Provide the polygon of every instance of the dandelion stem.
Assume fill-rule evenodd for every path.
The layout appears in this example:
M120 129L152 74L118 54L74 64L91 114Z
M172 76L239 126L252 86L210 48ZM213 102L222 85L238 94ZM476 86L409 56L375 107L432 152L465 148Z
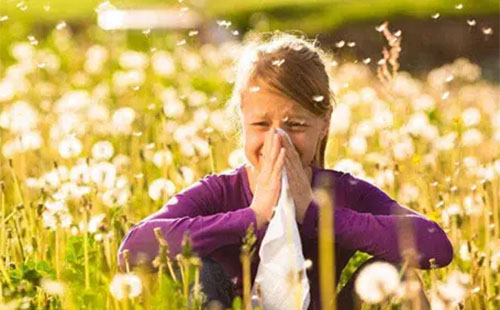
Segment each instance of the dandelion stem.
M315 195L319 206L319 239L319 270L325 270L330 272L321 272L320 278L321 309L325 310L328 309L336 310L335 281L335 259L334 255L335 251L334 240L334 224L333 217L334 211L333 200L325 188L330 188L327 186L315 191Z
M210 149L209 156L210 157L211 173L214 174L215 172L215 166L213 150L211 138L209 137L208 136L209 151Z
M84 254L85 274L85 288L88 289L90 288L90 282L89 265L88 244L88 217L89 217L87 208L85 206L84 211L84 222L85 220L84 227Z
M59 255L59 233L59 225L56 225L55 238L55 256L56 270L56 274L57 280L60 280L60 274Z

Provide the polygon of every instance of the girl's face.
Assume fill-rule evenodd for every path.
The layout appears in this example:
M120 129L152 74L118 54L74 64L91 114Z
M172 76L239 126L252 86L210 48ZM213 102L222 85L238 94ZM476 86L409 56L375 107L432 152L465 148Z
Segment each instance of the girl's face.
M255 170L260 171L262 164L262 156L265 134L273 127L283 129L289 136L299 155L303 167L305 168L309 166L313 160L319 143L328 130L330 114L323 118L315 115L301 106L300 104L286 96L270 90L260 85L253 83L244 93L242 100L243 128L244 148L246 157ZM257 86L261 88L257 92L253 88Z

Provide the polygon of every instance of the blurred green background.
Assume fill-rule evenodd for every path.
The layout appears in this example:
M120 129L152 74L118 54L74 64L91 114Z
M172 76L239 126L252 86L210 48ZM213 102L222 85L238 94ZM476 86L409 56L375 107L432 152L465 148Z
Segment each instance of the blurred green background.
M149 0L117 0L108 2L120 9L177 8L187 7L189 11L199 14L203 21L201 28L211 28L212 35L204 37L208 41L225 39L224 35L213 33L213 26L217 20L227 20L232 23L231 30L237 30L241 38L249 29L268 30L298 30L318 39L323 46L331 50L340 58L353 59L370 57L375 60L380 58L384 38L373 30L375 26L388 19L393 30L400 29L403 33L403 49L400 58L403 70L418 74L461 57L467 58L481 66L484 78L498 81L500 64L498 57L500 52L498 31L500 6L498 0L470 0L466 1L446 0L368 0L353 0L347 1L333 0L266 0L225 1L195 0L167 1ZM107 1L95 0L76 1L54 0L1 0L0 16L8 16L8 20L0 21L0 42L4 46L10 41L24 39L30 34L40 37L44 36L59 22L64 20L76 34L95 24L97 18L96 7ZM147 46L141 42L140 31L129 31L128 35L132 45L138 48ZM356 48L337 48L336 43L342 40L356 42ZM153 30L151 36L165 36L165 31ZM493 29L493 34L485 35L484 29ZM469 21L475 24L470 26Z

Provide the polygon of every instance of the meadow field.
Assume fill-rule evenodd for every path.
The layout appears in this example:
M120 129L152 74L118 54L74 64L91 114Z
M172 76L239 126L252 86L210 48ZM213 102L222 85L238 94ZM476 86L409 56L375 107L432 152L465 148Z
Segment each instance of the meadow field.
M208 174L217 173L239 166L244 159L236 118L226 107L234 81L233 63L242 48L237 32L234 39L218 46L198 43L196 31L157 34L144 31L138 35L144 44L135 46L127 33L116 31L107 32L92 24L77 31L61 20L43 36L28 35L24 40L3 40L0 49L0 185L0 276L1 280L0 309L199 309L203 297L197 284L200 262L186 242L183 252L172 260L166 253L168 245L163 245L156 261L158 273L148 274L135 269L122 274L117 265L117 250L124 235L134 224L160 208L175 194ZM417 77L398 70L397 43L404 35L381 25L372 36L389 36L386 49L396 51L376 59L367 58L349 62L333 57L328 66L336 103L332 117L325 168L349 172L376 185L401 203L431 218L444 229L454 246L454 260L446 268L416 271L423 279L433 310L462 309L500 310L500 86L481 77L481 67L462 57ZM407 302L412 289L400 282L379 304L363 304L364 309L410 309ZM369 255L359 252L343 271L341 285ZM173 275L171 266L178 263L183 271L180 278ZM244 309L247 300L234 300L233 309ZM367 64L378 62L378 73L371 70ZM372 281L383 281L376 272ZM492 28L481 30L488 36ZM220 27L232 27L221 21Z

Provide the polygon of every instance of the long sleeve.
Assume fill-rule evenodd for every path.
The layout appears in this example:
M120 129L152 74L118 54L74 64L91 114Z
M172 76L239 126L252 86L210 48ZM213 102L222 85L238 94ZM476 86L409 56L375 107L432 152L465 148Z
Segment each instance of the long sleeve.
M251 223L256 227L255 213L249 208L243 208L231 211L225 210L223 203L226 193L216 176L208 176L182 191L174 196L157 212L144 219L132 227L123 239L119 249L118 262L121 269L125 271L125 263L123 257L123 251L127 248L130 252L130 266L136 265L139 261L143 261L151 267L151 262L158 254L159 246L154 234L154 228L159 227L169 247L169 251L172 258L180 252L182 239L185 232L189 230L192 243L192 248L199 256L203 257L220 247L227 245L240 243Z
M334 208L335 241L340 246L348 249L359 250L388 261L398 263L402 261L401 252L401 244L397 238L402 238L405 242L412 241L417 254L417 268L426 269L431 268L429 260L433 257L437 266L443 267L449 264L453 257L453 249L451 243L445 233L437 223L414 211L401 205L377 187L368 182L346 173L337 182L341 189L341 203ZM307 210L301 228L304 235L308 238L313 239L318 237L318 224L319 208L317 203L313 199Z

